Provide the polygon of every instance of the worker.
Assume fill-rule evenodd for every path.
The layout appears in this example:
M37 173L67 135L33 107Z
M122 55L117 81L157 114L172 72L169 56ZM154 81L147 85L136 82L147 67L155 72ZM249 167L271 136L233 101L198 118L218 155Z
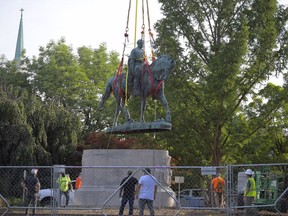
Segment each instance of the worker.
M60 194L60 200L61 200L63 195L65 196L66 200L66 205L65 205L62 207L68 206L70 198L70 191L73 191L73 187L69 175L64 173L65 172L61 172L59 177L56 181L57 184L59 184Z
M244 195L244 206L251 206L253 202L256 197L256 183L253 177L251 176L255 173L250 169L247 169L245 172L245 173L247 177L247 181L245 186ZM248 216L250 211L251 211L251 208L246 208L246 215Z
M82 187L82 173L81 171L79 175L76 179L75 186L75 190L76 190Z
M212 179L212 188L214 196L215 207L224 207L224 190L225 182L222 177L221 179L221 174L219 173L217 173L216 177Z

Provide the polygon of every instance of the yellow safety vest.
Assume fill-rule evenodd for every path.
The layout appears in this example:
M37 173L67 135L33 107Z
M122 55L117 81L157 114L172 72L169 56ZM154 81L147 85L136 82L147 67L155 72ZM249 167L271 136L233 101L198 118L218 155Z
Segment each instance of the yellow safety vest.
M71 183L71 179L67 176L63 177L59 177L57 181L58 185L59 183L60 189L61 191L66 192L69 188L69 184Z
M256 195L256 183L254 179L255 178L249 177L251 178L248 178L245 189L244 196L250 197L254 197L255 199ZM246 195L246 189L248 185L248 182L250 182L250 189Z

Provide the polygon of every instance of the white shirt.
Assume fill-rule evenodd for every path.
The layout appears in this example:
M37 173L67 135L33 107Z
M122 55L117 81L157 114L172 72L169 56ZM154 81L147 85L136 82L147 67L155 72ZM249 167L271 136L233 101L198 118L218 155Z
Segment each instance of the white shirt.
M141 186L139 194L139 198L141 199L145 199L154 200L154 189L156 184L156 180L154 176L144 175L145 176L141 176L139 180L139 183Z

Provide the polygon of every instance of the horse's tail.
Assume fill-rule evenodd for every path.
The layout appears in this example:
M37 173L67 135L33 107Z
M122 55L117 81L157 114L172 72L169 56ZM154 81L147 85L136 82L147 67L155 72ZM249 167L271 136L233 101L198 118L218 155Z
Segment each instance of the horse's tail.
M110 96L112 92L112 88L114 80L115 77L111 77L108 81L106 85L105 91L103 95L102 96L101 101L99 105L99 108L102 108L105 102Z

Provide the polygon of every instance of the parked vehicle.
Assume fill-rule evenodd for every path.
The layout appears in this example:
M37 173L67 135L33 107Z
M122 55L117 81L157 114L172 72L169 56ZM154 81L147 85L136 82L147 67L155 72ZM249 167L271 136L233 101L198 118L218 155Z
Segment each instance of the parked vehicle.
M60 198L60 193L59 189L55 189L51 188L49 189L41 189L39 192L39 200L40 206L46 207L48 206L52 206L54 201L56 206L64 206L66 201L65 195L61 197L61 202L59 202ZM70 190L69 193L70 198L69 200L69 204L67 205L73 205L74 203L74 194L75 190ZM72 181L73 188L74 188L75 180Z
M187 189L180 191L179 195L177 193L177 199L180 194L180 201L181 207L204 207L205 200L203 192L201 189ZM205 191L205 193L208 193L208 191Z

